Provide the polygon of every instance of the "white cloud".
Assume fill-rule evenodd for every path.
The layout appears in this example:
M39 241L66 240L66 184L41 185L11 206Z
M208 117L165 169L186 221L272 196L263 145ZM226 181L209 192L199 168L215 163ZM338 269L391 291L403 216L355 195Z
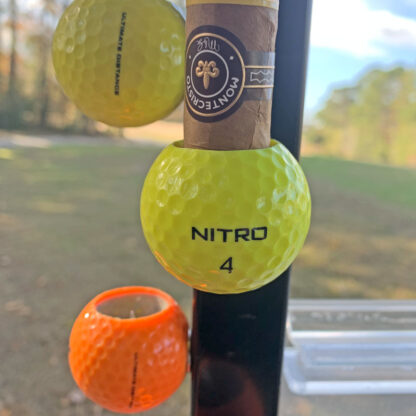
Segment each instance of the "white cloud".
M364 0L314 0L311 39L312 46L321 47L343 51L356 56L370 56L385 55L387 47L396 46L416 47L416 20L396 15L387 10L371 10Z

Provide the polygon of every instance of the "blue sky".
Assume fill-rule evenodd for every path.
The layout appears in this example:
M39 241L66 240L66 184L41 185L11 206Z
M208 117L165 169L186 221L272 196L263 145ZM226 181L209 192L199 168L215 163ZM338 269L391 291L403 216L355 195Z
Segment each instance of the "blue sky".
M314 6L312 22L311 44L306 99L306 111L307 117L312 115L324 102L330 90L334 87L340 87L353 84L367 69L374 67L389 68L399 65L416 68L416 0L314 0Z

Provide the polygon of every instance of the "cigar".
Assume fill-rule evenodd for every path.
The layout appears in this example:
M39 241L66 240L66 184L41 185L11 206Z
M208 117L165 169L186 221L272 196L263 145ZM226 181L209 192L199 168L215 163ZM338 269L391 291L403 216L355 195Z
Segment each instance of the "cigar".
M270 146L271 111L274 79L275 43L277 33L279 0L187 0L187 10L186 31L187 35L186 56L186 79L184 125L184 146L188 148L219 150L261 149Z

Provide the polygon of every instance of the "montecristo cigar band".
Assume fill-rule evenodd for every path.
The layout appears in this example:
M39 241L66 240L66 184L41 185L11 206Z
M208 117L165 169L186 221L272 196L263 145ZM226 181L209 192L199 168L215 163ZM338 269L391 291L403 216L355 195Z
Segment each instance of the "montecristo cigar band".
M274 52L247 51L242 42L231 32L220 26L198 26L188 37L186 55L186 103L188 111L196 120L204 122L215 122L226 118L236 112L244 100L271 100L274 81L274 70L275 56ZM192 0L198 4L200 4L199 0Z
M223 4L242 5L255 6L272 8L278 10L279 6L279 0L187 0L187 6L197 5L202 4Z

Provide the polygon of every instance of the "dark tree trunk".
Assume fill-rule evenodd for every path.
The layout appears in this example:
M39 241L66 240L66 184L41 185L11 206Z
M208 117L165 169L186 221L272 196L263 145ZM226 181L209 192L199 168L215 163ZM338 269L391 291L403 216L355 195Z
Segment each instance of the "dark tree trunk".
M16 97L17 71L17 53L16 49L17 45L17 7L16 0L9 0L9 9L10 23L11 37L9 74L8 89L8 95L10 99L14 102Z
M1 4L0 7L0 94L2 94L4 90L3 80L2 67L4 57L3 56L3 39L2 32L3 34L2 18L2 14L3 12Z
M37 117L38 119L38 125L41 129L47 127L48 123L49 99L49 84L48 79L49 57L49 52L50 48L48 32L46 29L45 19L46 21L46 9L44 9L41 19L41 27L45 27L45 35L41 35L39 46L39 57L38 90L37 97L38 95L39 104Z
M39 127L44 128L48 126L49 99L49 92L47 74L47 69L45 68L42 72L41 76L40 85L40 105L39 110L38 121Z

